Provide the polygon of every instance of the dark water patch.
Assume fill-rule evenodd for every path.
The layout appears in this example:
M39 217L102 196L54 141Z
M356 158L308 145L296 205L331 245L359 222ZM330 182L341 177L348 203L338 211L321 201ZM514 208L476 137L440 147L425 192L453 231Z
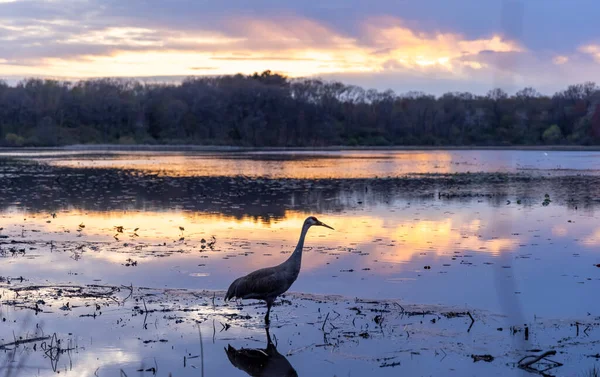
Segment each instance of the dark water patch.
M67 168L21 162L11 163L4 161L0 164L0 174L5 176L0 182L0 209L20 208L27 211L54 212L67 208L96 211L177 209L221 214L238 218L249 217L263 220L282 219L288 210L311 212L337 212L375 205L389 205L396 200L411 200L447 202L459 202L484 201L494 207L509 205L538 206L544 202L545 195L550 194L555 204L585 209L600 206L600 176L577 175L573 176L533 176L525 174L501 173L414 174L405 177L366 179L276 179L238 176L230 177L173 177L131 170L88 168Z

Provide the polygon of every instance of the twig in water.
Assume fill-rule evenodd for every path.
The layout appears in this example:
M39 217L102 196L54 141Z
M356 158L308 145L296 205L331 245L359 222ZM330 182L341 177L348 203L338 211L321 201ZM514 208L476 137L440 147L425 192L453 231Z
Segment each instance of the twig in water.
M544 353L538 356L531 355L523 357L518 363L518 367L526 371L539 374L543 376L550 376L544 372L548 371L548 370L562 366L564 364L549 359L545 359L553 364L542 370L532 367L533 364L545 358L548 356L555 355L556 351L552 350ZM529 358L531 360L524 361Z
M444 354L444 357L439 361L443 361L447 356L447 353L442 349L439 350Z
M551 350L544 353L538 356L529 355L524 357L520 360L518 362L519 367L524 368L524 367L528 367L542 359L548 356L556 355L556 351L555 350ZM532 358L530 361L524 362L525 358L526 360L528 358Z
M199 336L200 344L201 364L201 377L204 377L204 365L203 348L203 344L201 332L201 327L199 323L198 325Z
M383 329L382 324L384 320L384 319L383 315L376 315L374 319L375 323L379 326L382 333L384 336L384 332Z
M307 349L309 349L316 345L315 343L308 345L297 349L288 351L286 355L286 356L290 356L299 352L303 351Z
M47 336L43 337L39 337L21 340L16 340L13 342L0 345L0 349L5 349L6 347L13 346L17 346L23 344L40 341L49 339L50 337L51 336Z
M121 305L124 305L127 300L131 297L132 297L133 293L133 286L132 283L130 287L123 285L122 286L122 287L130 290L130 294L122 301Z
M142 296L142 300L144 305L144 309L145 315L143 323L143 329L147 329L147 323L146 323L148 315L148 312L146 304L144 299Z
M470 312L467 312L467 313L471 320L472 321L469 327L467 332L471 332L470 331L472 327L475 322L474 318L473 317Z
M475 321L470 312L467 312L467 313L470 318L472 322L476 322Z
M330 315L329 311L328 314L327 314L322 326L322 330L323 332L327 321L329 317L329 313Z

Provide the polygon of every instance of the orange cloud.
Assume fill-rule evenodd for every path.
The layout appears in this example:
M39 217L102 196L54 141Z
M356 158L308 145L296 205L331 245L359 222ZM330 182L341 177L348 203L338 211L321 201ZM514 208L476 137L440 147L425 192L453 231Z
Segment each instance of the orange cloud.
M451 33L438 33L431 35L416 32L402 25L396 20L382 27L380 22L375 20L366 25L367 35L370 41L379 47L388 49L384 59L393 60L402 67L415 69L434 66L447 70L452 71L465 65L475 69L480 69L484 67L482 63L468 61L464 62L459 59L467 56L473 56L485 51L502 52L520 52L524 50L516 42L506 41L497 35L487 38L468 40L459 34Z
M600 62L600 45L592 44L588 44L590 45L585 45L579 48L579 51L590 55L598 62Z
M284 18L272 20L243 18L231 21L234 26L230 32L202 31L191 32L129 27L112 27L56 38L56 43L61 49L93 47L101 51L80 52L75 56L49 56L38 59L27 67L3 64L2 71L10 75L25 74L63 76L78 78L97 76L145 76L250 73L267 69L288 74L293 77L334 73L380 72L394 70L424 71L437 70L461 77L465 68L480 70L486 67L486 63L467 58L485 51L502 52L520 52L524 49L516 43L494 35L478 39L468 39L457 33L443 33L425 34L405 26L397 19L370 19L365 22L358 36L350 37L312 20L301 18ZM32 34L47 32L52 26L42 25L27 31Z

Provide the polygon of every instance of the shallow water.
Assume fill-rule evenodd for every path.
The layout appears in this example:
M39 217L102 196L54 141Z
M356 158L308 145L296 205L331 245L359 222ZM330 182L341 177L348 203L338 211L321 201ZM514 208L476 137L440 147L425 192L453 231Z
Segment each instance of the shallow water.
M542 170L551 170L555 173L584 171L588 174L598 174L600 170L600 152L578 151L520 151L500 150L478 151L474 150L434 151L277 151L208 152L204 151L136 151L58 150L40 151L0 149L0 157L26 158L47 163L56 166L73 167L133 169L173 176L232 176L241 175L255 177L290 178L371 178L423 173L507 172L538 172Z
M34 333L38 321L65 340L90 343L70 353L71 359L59 359L68 375L92 375L101 366L100 375L136 374L141 363L161 366L158 375L200 375L183 361L185 350L198 344L197 323L212 336L214 319L218 334L204 345L206 376L225 369L229 375L246 375L229 364L223 346L266 347L266 337L261 326L262 305L239 308L234 304L225 305L217 296L212 310L188 313L182 321L154 312L149 315L157 327L134 323L135 303L108 302L101 318L78 317L88 304L86 315L92 313L94 298L83 300L81 309L59 310L64 300L53 295L54 307L31 318L35 297L20 306L5 301L16 297L12 289L34 285L93 285L161 289L225 290L233 279L257 268L278 264L294 249L303 219L312 214L336 229L312 228L307 238L301 274L291 291L321 295L342 295L344 304L323 297L300 305L297 311L285 306L274 307L274 329L280 353L287 354L299 375L396 375L400 371L425 375L460 371L459 375L520 374L519 370L509 366L528 347L513 344L523 335L508 335L510 326L540 327L526 346L547 349L561 346L557 341L574 334L574 322L587 323L565 354L554 357L565 364L560 370L581 373L597 359L585 357L583 349L594 355L599 337L595 326L600 310L596 297L600 284L600 225L598 221L600 152L484 151L232 153L160 152L2 151L0 162L0 223L2 314L11 325L3 326L0 336L3 343L12 341L12 332ZM389 331L370 338L337 336L348 341L332 346L322 340L323 313L347 311L356 298L381 301L390 299L402 305L415 304L473 312L478 319L470 333L463 333L470 320L451 320L447 327L430 325L430 319L403 323L395 309L388 309ZM52 374L53 368L26 346L19 346L20 356L30 355L26 365L36 374ZM470 352L504 357L503 361L473 363ZM417 328L411 342L392 333L407 326ZM197 300L186 299L184 308L214 302L206 294ZM441 349L452 354L443 363L431 364ZM357 329L378 327L370 314ZM248 320L223 317L224 313L249 314ZM394 359L387 364L382 355L396 352ZM221 321L232 327L218 333ZM168 342L142 342L152 337ZM573 366L565 362L568 357L577 359ZM540 321L559 321L549 325L540 326ZM350 328L349 320L336 325Z

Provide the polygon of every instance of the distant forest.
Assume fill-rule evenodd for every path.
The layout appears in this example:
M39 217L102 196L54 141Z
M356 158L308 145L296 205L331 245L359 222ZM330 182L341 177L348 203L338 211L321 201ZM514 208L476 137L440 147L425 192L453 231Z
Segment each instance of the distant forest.
M266 71L249 75L190 78L179 84L148 84L137 81L114 79L95 79L71 83L52 80L27 79L12 87L0 80L0 146L50 146L85 143L234 145L239 146L394 146L411 145L434 146L494 146L556 144L575 145L600 145L600 88L591 82L571 86L551 96L542 95L532 88L525 88L510 96L501 89L493 89L483 96L466 93L448 93L438 97L420 92L397 94L391 91L366 90L360 87L315 79L292 79Z

